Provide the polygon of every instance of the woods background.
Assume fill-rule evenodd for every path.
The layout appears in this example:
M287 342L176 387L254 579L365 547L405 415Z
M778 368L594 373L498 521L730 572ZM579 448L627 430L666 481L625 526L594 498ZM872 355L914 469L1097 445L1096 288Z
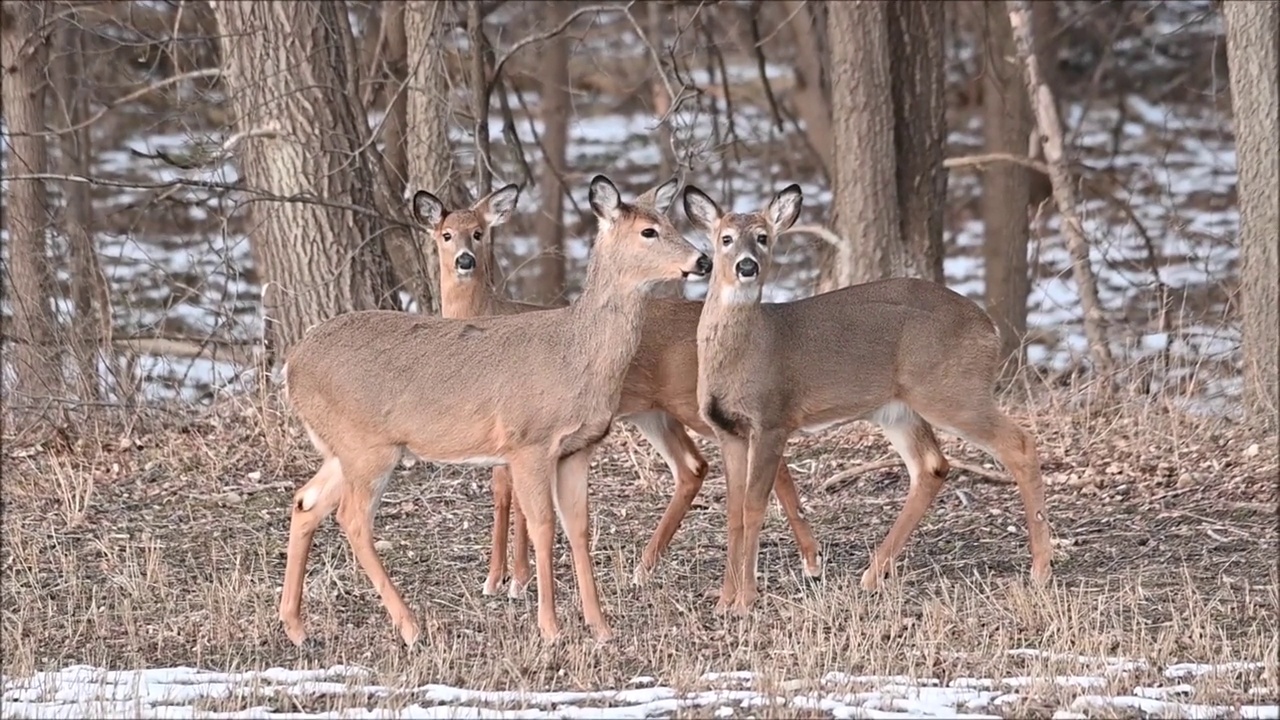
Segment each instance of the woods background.
M608 2L251 3L175 1L4 3L4 335L6 404L65 428L69 409L180 398L208 402L219 393L256 387L262 369L310 325L344 310L382 306L432 311L437 272L429 236L408 221L406 193L427 188L460 205L506 181L524 185L517 218L494 235L507 293L538 302L576 293L594 226L584 199L586 178L603 171L631 192L676 172L748 210L785 182L800 181L806 192L805 220L827 224L847 241L834 252L807 238L784 241L769 298L784 299L897 273L933 277L983 303L1003 330L1011 377L1056 382L1082 373L1205 410L1276 418L1277 316L1274 3L1196 2ZM1059 116L1068 218L1055 201L1010 10L1026 10L1039 71Z

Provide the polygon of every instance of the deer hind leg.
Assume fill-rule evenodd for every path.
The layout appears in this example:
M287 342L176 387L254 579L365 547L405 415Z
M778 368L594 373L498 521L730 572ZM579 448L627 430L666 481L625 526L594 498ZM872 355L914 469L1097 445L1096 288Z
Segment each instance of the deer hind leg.
M534 574L530 564L530 541L527 521L518 498L513 496L512 508L513 526L512 562L513 566L512 579L508 587L508 596L513 599L523 597L532 579Z
M779 430L752 434L748 456L743 514L743 528L742 559L743 579L733 611L740 615L748 614L758 595L758 562L760 538L769 499L773 493L775 480L784 454L788 434Z
M804 574L811 578L819 577L822 572L822 563L810 523L805 518L793 477L790 473L784 458L779 464L774 483L774 492L789 524L797 543Z
M598 641L608 641L613 634L604 618L599 600L590 553L590 524L587 479L592 448L561 459L557 463L556 480L553 490L553 498L556 510L569 541L583 610L584 620L593 631Z
M1051 576L1051 535L1045 503L1045 493L1035 439L1010 418L993 405L980 421L967 423L956 428L961 436L983 448L1008 469L1015 481L1024 506L1032 562L1031 579L1038 584L1046 584Z
M861 582L863 588L869 590L877 588L898 557L940 490L950 468L931 427L921 416L899 402L882 409L873 417L881 426L890 443L909 469L910 485L904 506L885 538L873 554L870 565L862 575Z
M347 479L337 512L337 520L360 566L377 591L394 627L399 631L405 643L411 646L417 641L420 633L418 624L412 612L405 603L382 563L374 546L373 519L392 470L400 458L399 449L392 445L343 454L342 466Z
M642 552L641 561L634 571L633 584L641 585L646 582L668 547L701 489L710 467L683 426L672 416L664 412L651 412L629 418L661 455L675 478L676 487L669 503L651 538Z
M339 459L330 455L310 481L295 493L292 506L285 573L279 610L279 616L288 638L297 645L301 645L307 637L301 614L306 568L315 533L319 525L337 508L343 491L344 477Z
M517 506L523 511L534 552L538 593L538 623L542 637L549 641L555 640L560 632L555 610L553 560L555 525L552 490L556 468L550 460L527 454L511 461L510 467Z
M494 595L507 576L507 543L509 531L512 526L510 519L512 504L512 483L509 470L504 466L493 467L491 473L491 486L494 504L494 519L492 531L488 574L482 590L483 595Z

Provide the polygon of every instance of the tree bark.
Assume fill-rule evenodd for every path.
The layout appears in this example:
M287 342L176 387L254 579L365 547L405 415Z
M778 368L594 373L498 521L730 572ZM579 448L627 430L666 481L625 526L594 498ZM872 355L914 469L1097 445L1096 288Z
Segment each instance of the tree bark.
M392 211L386 175L370 148L368 118L360 102L358 64L345 2L305 3L247 3L218 1L213 4L219 22L225 70L224 81L240 139L236 148L242 176L248 186L268 191L284 199L254 203L251 235L263 296L264 333L269 356L279 359L314 324L351 310L397 307L385 244L389 234L400 231L383 219ZM360 212L327 206L325 202L344 203L370 211Z
M561 298L566 290L564 239L564 187L561 179L565 177L569 118L571 98L569 88L569 38L563 33L547 41L543 49L540 71L540 114L543 127L542 144L545 155L540 181L540 205L535 223L538 243L531 269L533 280L529 301L540 304L549 304ZM546 26L556 27L566 19L573 8L573 3L562 0L545 0Z
M412 2L405 5L405 27L409 65L408 69L407 128L406 145L409 172L408 185L414 190L427 190L456 208L469 206L470 201L460 174L456 171L455 158L447 132L453 121L453 103L444 55L444 43L439 30L452 14L454 3L442 0L436 2ZM429 237L420 234L421 240L416 243L431 291L431 307L420 306L420 311L438 315L440 278L437 251Z
M1011 163L988 164L983 168L981 208L984 228L983 252L986 308L999 330L1006 371L1018 369L1026 359L1023 344L1027 327L1027 301L1030 288L1028 261L1030 170ZM983 125L985 148L988 153L1025 154L1035 124L1004 0L983 0L978 15L982 29Z
M79 374L77 386L89 400L100 400L103 379L99 369L102 365L110 367L112 335L112 323L108 284L102 269L94 240L91 185L67 181L62 188L65 204L62 225L67 238L70 263L70 294L74 310L71 320L75 346L74 351ZM85 80L83 25L72 7L71 12L59 22L57 50L54 73L56 93L53 111L58 127L79 127L89 118L89 99L92 89ZM91 176L92 153L90 128L84 127L60 136L61 171L64 175Z
M944 51L945 10L940 0L887 3L889 27L890 69L894 119L897 188L902 264L895 273L945 282L943 238L947 175L943 162L947 142Z
M1265 427L1280 427L1280 309L1280 264L1277 242L1280 232L1280 178L1275 147L1280 130L1276 77L1280 70L1276 38L1280 36L1280 7L1274 2L1250 2L1246 0L1228 0L1224 3L1227 37L1227 50L1237 151L1241 262L1239 295L1242 321L1243 403L1247 417Z
M1095 277L1089 258L1089 244L1076 210L1077 202L1074 183L1070 175L1064 147L1062 125L1051 90L1042 81L1031 22L1031 10L1028 0L1007 0L1011 24L1019 55L1024 67L1024 77L1042 138L1045 160L1049 167L1053 193L1061 218L1081 302L1084 330L1095 370L1105 374L1112 368L1112 358L1105 331L1105 320L1098 296Z
M819 286L822 291L886 277L893 274L901 229L897 185L887 5L875 0L850 0L829 5L827 24L831 61L831 111L834 169L832 181L833 203L833 226L845 243L837 250L833 274L824 274Z
M60 352L55 343L55 318L52 308L53 279L47 240L50 210L46 186L42 180L10 180L5 215L9 246L7 289L12 315L12 329L8 332L15 340L5 354L12 359L14 381L4 401L7 407L30 407L32 420L39 417L38 407L64 394ZM0 68L3 72L2 96L9 148L6 175L46 173L48 169L47 145L44 132L46 86L44 76L49 53L45 8L53 6L35 2L6 2L0 10Z

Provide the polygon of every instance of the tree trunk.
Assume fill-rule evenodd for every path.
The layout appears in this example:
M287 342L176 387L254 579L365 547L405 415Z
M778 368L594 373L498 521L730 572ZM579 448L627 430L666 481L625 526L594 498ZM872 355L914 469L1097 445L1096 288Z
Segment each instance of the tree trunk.
M382 131L385 167L389 179L391 195L403 205L409 188L410 166L407 143L410 87L408 83L408 56L404 0L392 0L383 4L373 14L383 16L379 24L384 34L380 56L387 65L380 75L391 78L386 88L387 114ZM419 312L431 312L433 293L431 278L439 272L429 272L425 265L428 259L423 252L417 234L403 233L388 241L387 249L391 259L398 288L408 293L413 299Z
M371 130L360 102L358 65L345 3L246 3L218 1L214 7L221 30L226 90L241 138L236 148L242 177L248 186L267 191L288 200L254 203L251 235L263 294L263 319L268 355L278 360L312 325L350 310L397 307L385 242L390 233L401 232L383 218L392 211L387 179L367 141ZM326 206L323 202L348 204L368 212Z
M536 221L537 245L531 271L533 279L529 301L540 304L550 304L563 296L566 284L565 269L563 204L565 191L562 180L565 176L570 106L569 69L570 39L563 33L545 43L540 70L540 115L543 126L542 143L545 156L540 182L540 204ZM573 8L573 3L562 0L545 0L546 26L556 27L566 19Z
M831 55L832 125L834 172L832 181L834 229L845 241L836 254L834 276L825 274L819 288L823 291L882 278L893 274L901 229L898 200L888 31L887 4L872 0L851 0L831 4L828 9L828 38Z
M91 186L85 183L65 182L62 189L65 202L63 229L67 238L70 261L70 294L74 309L71 320L75 346L74 351L79 374L78 386L88 400L100 400L102 385L101 366L111 367L112 324L108 285L102 270L94 240ZM89 97L92 91L84 79L83 25L73 11L59 22L55 77L56 99L52 107L56 126L66 128L79 127L89 118ZM66 175L91 176L92 149L89 127L60 134L61 172Z
M947 135L944 61L945 10L940 0L887 3L889 27L890 69L893 102L897 187L902 265L894 273L945 282L944 271L943 230L947 180L947 171L943 165Z
M1095 369L1104 374L1112 368L1112 358L1105 331L1105 320L1098 296L1095 276L1089 259L1089 245L1076 209L1077 201L1074 182L1069 172L1063 139L1063 129L1052 93L1041 77L1031 21L1030 3L1026 0L1007 0L1013 34L1024 69L1024 78L1042 139L1045 158L1049 168L1054 197L1061 217L1082 308L1084 330Z
M1280 425L1280 309L1280 263L1276 241L1280 234L1280 177L1277 166L1275 144L1280 132L1276 78L1280 71L1276 38L1280 36L1280 10L1276 2L1249 2L1245 0L1228 0L1224 4L1227 35L1227 48L1237 152L1241 258L1240 293L1244 387L1243 404L1249 419L1274 429Z
M47 240L50 211L47 190L42 180L9 180L5 217L9 246L7 289L13 324L7 334L14 340L5 355L11 359L14 381L5 400L6 407L30 406L32 418L38 417L38 407L63 394L61 359L55 340L55 320L51 300L53 285ZM46 85L44 79L48 57L48 44L45 9L53 6L34 2L6 2L0 12L0 68L3 72L2 96L9 148L6 175L40 174L48 171L47 145L44 133Z
M1027 301L1030 287L1028 261L1028 211L1031 170L1008 162L983 166L981 207L984 227L983 255L985 280L985 306L999 330L1006 371L1018 369L1026 359L1023 344L1027 327ZM1034 125L1023 73L1004 0L984 0L979 15L982 30L983 124L985 150L990 153L1025 155Z
M792 107L803 123L806 139L828 181L833 181L834 174L832 149L834 145L831 107L832 99L823 82L823 61L821 45L814 40L816 22L810 11L818 8L802 0L787 0L783 5L788 18L788 26L796 53L796 86ZM834 53L845 51L844 40L828 43L832 48L834 66ZM759 12L763 4L758 4L752 12ZM831 21L829 16L827 22L829 28ZM856 65L852 71L856 77Z
M415 190L428 190L456 208L469 206L470 201L461 177L456 171L453 149L447 134L453 120L452 103L444 57L444 43L439 30L451 16L453 3L442 0L438 2L411 2L406 5L404 21L409 62L408 114L406 145L409 172L408 185ZM421 250L422 262L431 290L431 307L420 306L420 311L438 315L440 309L438 301L440 282L437 252L431 239L420 233L421 240L415 245Z

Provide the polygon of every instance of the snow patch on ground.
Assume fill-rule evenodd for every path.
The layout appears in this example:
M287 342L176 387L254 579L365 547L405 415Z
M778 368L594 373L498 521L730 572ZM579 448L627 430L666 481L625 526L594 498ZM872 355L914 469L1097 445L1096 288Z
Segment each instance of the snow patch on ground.
M3 718L125 717L130 718L637 718L666 717L685 708L714 708L715 717L751 716L762 707L820 712L832 718L904 718L909 717L1002 718L1002 708L1034 700L1037 692L1050 687L1060 706L1052 717L1067 719L1134 709L1150 717L1280 719L1280 707L1275 704L1222 705L1190 702L1197 692L1194 681L1215 675L1261 672L1264 663L1241 662L1221 664L1181 663L1163 669L1168 686L1135 685L1127 675L1150 669L1147 661L1118 658L1066 657L1026 649L1009 651L1010 656L1080 664L1091 668L1093 674L983 678L955 677L945 684L936 679L829 672L817 682L795 681L772 683L749 671L705 673L690 689L678 690L646 675L633 678L624 688L586 691L482 691L437 684L395 688L377 682L373 670L343 664L320 670L272 669L229 673L183 667L136 670L108 670L82 665L3 680ZM294 710L276 711L282 704Z

